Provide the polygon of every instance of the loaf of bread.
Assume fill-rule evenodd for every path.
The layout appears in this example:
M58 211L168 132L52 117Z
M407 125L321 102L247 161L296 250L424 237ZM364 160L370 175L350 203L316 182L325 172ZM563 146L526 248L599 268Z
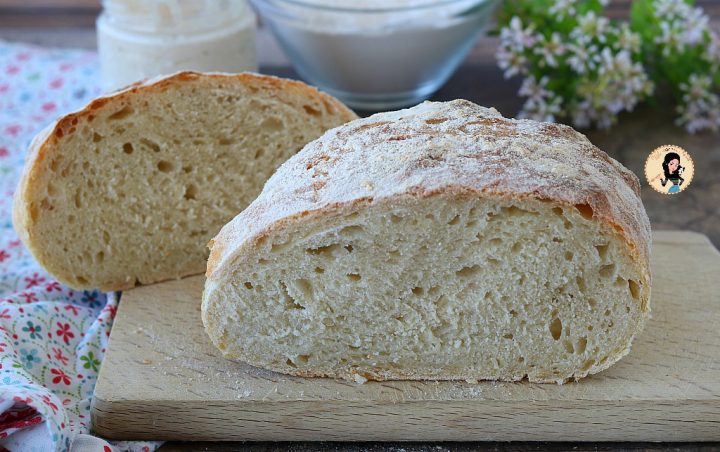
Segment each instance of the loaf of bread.
M504 118L497 111L460 100L446 103L427 102L410 109L374 115L328 131L281 166L251 205L222 229L212 242L202 306L202 320L213 343L228 357L287 374L380 380L391 379L494 380L562 383L604 370L628 353L632 342L649 316L650 279L649 268L650 229L635 176L568 126Z
M358 117L337 100L302 83L254 74L207 74L184 72L139 84L95 100L80 111L66 115L43 131L32 143L23 176L15 195L13 216L16 231L40 264L59 280L74 288L126 289L140 283L149 283L203 272L206 267L207 241L256 197L268 177L285 160L328 129Z

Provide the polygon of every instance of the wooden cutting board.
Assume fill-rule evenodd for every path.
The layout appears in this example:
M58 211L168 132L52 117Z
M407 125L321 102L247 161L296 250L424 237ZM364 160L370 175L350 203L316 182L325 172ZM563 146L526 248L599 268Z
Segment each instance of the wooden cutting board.
M669 231L654 233L652 260L652 317L630 354L610 369L580 381L561 385L547 384L480 382L369 382L363 385L334 380L291 377L224 360L206 337L199 315L203 276L132 289L123 294L95 392L92 409L93 432L108 438L129 439L217 440L338 440L342 441L463 440L663 441L720 440L720 254L703 235L687 232Z

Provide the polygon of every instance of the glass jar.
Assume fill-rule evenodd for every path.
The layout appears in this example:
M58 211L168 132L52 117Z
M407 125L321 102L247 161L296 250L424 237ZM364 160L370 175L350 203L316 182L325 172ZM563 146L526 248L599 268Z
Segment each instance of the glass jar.
M97 35L103 85L106 90L118 89L141 79L187 70L231 72L258 71L255 47L255 31L256 17L244 0L102 0L103 10L97 21Z

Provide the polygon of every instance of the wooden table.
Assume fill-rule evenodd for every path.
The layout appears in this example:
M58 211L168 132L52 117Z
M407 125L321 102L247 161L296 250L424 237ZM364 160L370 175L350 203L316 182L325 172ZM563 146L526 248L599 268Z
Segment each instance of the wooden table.
M584 131L592 142L640 176L643 186L642 197L654 229L682 229L700 232L707 235L716 247L720 247L720 135L707 133L691 135L674 125L674 113L671 105L661 101L656 108L642 106L634 112L621 115L618 125L607 131ZM162 447L163 451L205 450L212 451L245 450L249 451L292 450L296 451L317 450L403 450L407 451L480 450L640 450L649 451L675 449L698 451L720 450L720 443L694 443L672 444L644 443L556 443L403 443L399 444L373 443L234 443L168 443ZM90 6L94 0L74 0L75 6L51 18L37 9L24 9L12 0L0 2L0 39L29 42L45 45L93 48L95 44L94 30L90 27L97 10ZM486 106L493 106L506 116L514 116L523 102L516 94L520 81L503 79L501 72L494 63L493 54L498 40L485 38L480 40L466 62L443 88L433 96L434 101L465 98ZM656 147L663 144L675 144L684 147L694 158L696 172L692 185L682 193L672 197L661 195L649 188L644 180L643 167L647 155ZM295 74L269 34L262 29L258 37L261 72L291 77ZM720 2L700 1L703 6L710 8L715 19L720 18ZM29 2L40 8L53 3L34 0Z

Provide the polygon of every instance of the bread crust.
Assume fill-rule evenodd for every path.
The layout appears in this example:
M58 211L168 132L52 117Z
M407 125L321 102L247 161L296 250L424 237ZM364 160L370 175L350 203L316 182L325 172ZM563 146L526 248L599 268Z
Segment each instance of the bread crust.
M640 185L636 176L596 147L583 135L568 126L504 118L496 110L484 108L464 100L443 103L427 102L411 109L379 114L345 124L327 132L282 165L268 182L259 197L244 211L224 227L211 242L203 307L203 318L206 329L217 346L221 338L221 319L214 318L206 309L208 288L230 277L234 261L254 253L268 236L278 234L286 228L330 216L351 214L367 205L402 204L404 199L438 196L465 197L498 197L512 200L539 199L566 208L574 208L600 222L605 229L625 242L641 277L642 293L639 301L641 318L634 333L639 333L650 314L650 224L640 198ZM629 345L607 360L573 376L579 378L607 368L629 352ZM279 371L294 375L339 377L353 380L354 374L316 375L287 366ZM423 375L403 375L395 373L367 375L362 377L375 380L415 378L424 379ZM568 380L549 375L532 381L561 383ZM467 377L448 375L446 379L463 379ZM514 375L509 381L523 378Z
M191 71L183 71L170 75L158 77L135 83L125 88L93 100L80 110L64 115L41 131L31 142L18 186L14 194L12 214L14 227L19 237L37 261L43 267L59 281L75 289L88 289L93 287L78 285L65 270L44 255L42 247L43 243L35 232L30 203L36 198L37 191L43 188L41 182L44 162L59 155L61 139L72 129L85 122L92 122L96 116L96 112L122 104L131 98L152 92L165 90L177 84L205 79L218 79L233 83L243 84L252 91L267 91L271 92L290 91L306 97L320 100L328 111L347 121L357 118L356 114L335 98L299 81L252 73L203 73ZM103 285L98 288L104 291L114 291L132 288L136 285L134 280ZM201 273L195 270L180 269L172 274L158 275L157 281L180 278L184 276Z

